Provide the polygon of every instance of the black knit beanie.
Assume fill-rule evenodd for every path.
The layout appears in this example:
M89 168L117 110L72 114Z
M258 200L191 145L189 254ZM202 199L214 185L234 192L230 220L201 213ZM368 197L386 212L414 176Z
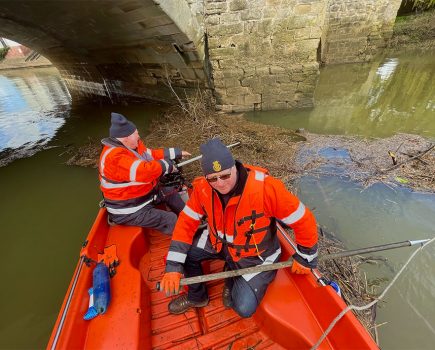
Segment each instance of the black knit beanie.
M117 113L112 112L111 114L111 118L110 137L119 138L121 138L129 136L134 133L137 128L136 128L135 124L134 124L128 120L122 115Z
M222 142L219 138L215 138L210 140L206 143L200 146L200 151L202 155L201 164L202 170L204 175L215 173L228 169L235 165L234 159L231 153L228 149Z

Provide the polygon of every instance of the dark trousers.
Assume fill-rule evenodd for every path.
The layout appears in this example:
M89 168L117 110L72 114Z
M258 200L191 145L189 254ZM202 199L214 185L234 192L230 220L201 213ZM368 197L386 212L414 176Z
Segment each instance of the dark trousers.
M176 189L172 187L164 187L160 189L155 202L144 207L133 214L123 215L115 215L111 214L110 218L117 224L132 226L138 226L146 228L152 228L171 236L176 223L178 214L183 210L185 204ZM156 208L155 205L166 203L172 212Z
M276 275L276 271L268 271L260 273L248 281L242 276L227 279L225 283L231 288L232 304L233 309L242 317L250 317L255 312L263 297L270 283ZM220 253L212 253L197 247L192 246L189 251L184 266L185 277L199 276L203 274L201 262L205 260L213 260L217 259L225 261L228 270L235 270L241 268L240 265L234 262L225 247ZM203 301L208 298L208 295L205 283L189 284L188 295L188 299L197 302Z

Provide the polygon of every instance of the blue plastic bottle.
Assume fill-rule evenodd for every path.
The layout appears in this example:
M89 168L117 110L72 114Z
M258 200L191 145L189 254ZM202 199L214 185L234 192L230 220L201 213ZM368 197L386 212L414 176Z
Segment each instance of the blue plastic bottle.
M338 284L339 283L337 283L334 281L330 281L329 284L336 292L341 298L341 290Z
M111 296L110 291L110 280L109 271L107 267L104 263L98 263L95 268L93 272L93 291L94 307L99 314L104 314L106 311L110 301Z

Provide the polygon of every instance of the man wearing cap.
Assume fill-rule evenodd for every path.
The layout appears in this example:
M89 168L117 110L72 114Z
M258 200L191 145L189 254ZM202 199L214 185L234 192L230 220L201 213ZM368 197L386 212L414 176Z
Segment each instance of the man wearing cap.
M167 295L178 294L181 276L190 277L202 275L201 261L212 259L224 260L226 269L232 270L277 262L282 252L277 235L276 221L293 228L298 249L293 256L294 260L291 270L294 273L306 274L317 265L317 228L314 216L296 197L287 190L281 181L269 175L266 169L235 162L230 152L217 137L200 146L202 157L201 164L204 176L195 180L193 191L176 224L167 257L166 272L161 281L161 288ZM223 302L226 307L231 307L242 317L249 317L254 313L262 299L270 282L274 279L277 271L268 271L226 279L223 291ZM192 307L202 307L207 305L209 301L205 283L189 285L188 293L173 299L168 306L170 312L174 314L183 313ZM206 217L208 222L207 229L198 230L201 220Z
M185 204L175 189L171 188L165 188L159 189L159 178L166 174L178 171L172 161L190 155L190 153L174 148L157 149L153 150L146 147L140 139L136 126L122 115L117 113L111 113L110 137L102 140L103 148L100 158L99 168L100 178L100 187L103 193L104 202L111 220L117 224L154 228L165 234L171 234L175 225L178 216ZM154 204L165 202L173 212L157 209Z

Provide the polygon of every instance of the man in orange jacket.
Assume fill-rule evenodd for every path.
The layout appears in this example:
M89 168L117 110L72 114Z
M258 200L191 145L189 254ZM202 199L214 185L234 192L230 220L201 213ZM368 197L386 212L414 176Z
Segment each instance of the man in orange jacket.
M201 164L204 176L195 180L192 194L180 215L175 228L167 257L166 272L161 282L161 288L167 295L178 294L180 280L183 273L187 277L202 275L201 261L211 259L225 260L226 269L232 270L277 262L282 252L277 235L276 221L290 227L294 230L298 251L293 255L294 261L291 272L305 274L317 265L317 228L314 216L297 197L289 192L281 181L269 175L266 169L235 162L230 152L219 139L213 139L200 147L202 156ZM223 302L226 307L231 307L242 317L249 317L254 313L262 299L270 282L275 278L276 270L245 275L226 280L223 292ZM168 308L173 315L183 313L192 307L202 307L208 304L209 300L205 284L190 284L187 295L180 296L170 302ZM198 230L202 218L207 218L207 229Z
M159 179L163 175L178 171L172 160L188 156L191 154L178 148L148 149L140 139L136 126L122 115L117 113L111 113L110 137L102 140L103 148L100 158L99 170L100 186L103 193L104 201L111 220L117 224L154 228L166 234L171 234L175 225L178 215L184 207L184 203L176 190L171 187L159 187ZM157 209L154 205L163 202L167 204L173 212Z

